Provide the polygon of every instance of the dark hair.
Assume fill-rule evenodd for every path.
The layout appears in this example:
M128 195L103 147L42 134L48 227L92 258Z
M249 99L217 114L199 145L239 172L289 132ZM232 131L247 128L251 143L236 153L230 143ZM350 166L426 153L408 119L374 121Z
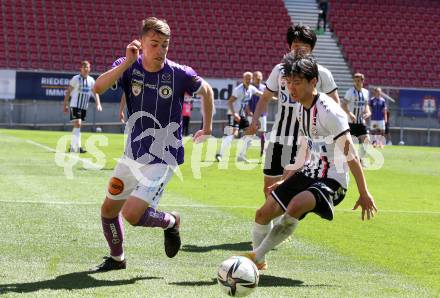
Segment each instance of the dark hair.
M287 36L287 42L290 48L293 42L297 41L302 42L311 46L311 50L313 50L315 46L317 39L315 32L308 26L302 25L294 25L296 26L291 26L288 28L286 38Z
M145 18L142 22L141 31L141 36L145 35L146 34L151 30L156 31L154 32L167 36L165 37L170 37L171 33L169 26L166 21L166 20L155 18L157 17L150 17L146 19Z
M318 71L318 67L315 59L311 54L307 55L288 53L283 58L282 62L282 66L283 76L288 77L295 76L299 76L306 79L310 82L314 78L318 79L319 72Z
M81 67L90 66L90 62L86 60L82 61L81 62Z

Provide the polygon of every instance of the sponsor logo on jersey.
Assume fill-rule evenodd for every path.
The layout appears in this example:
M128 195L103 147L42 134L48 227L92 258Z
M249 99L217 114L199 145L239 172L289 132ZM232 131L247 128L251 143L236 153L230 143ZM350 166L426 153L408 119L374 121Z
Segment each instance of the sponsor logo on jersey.
M173 93L173 92L172 88L166 85L159 87L159 93L162 98L167 99L171 97Z
M132 91L133 95L137 96L142 92L143 88L143 81L139 81L139 80L132 79L131 83L132 85Z
M142 72L137 69L133 69L132 74L132 76L138 76L143 78L144 76L144 74Z
M156 84L151 84L145 83L145 85L146 87L151 89L156 90L157 88Z

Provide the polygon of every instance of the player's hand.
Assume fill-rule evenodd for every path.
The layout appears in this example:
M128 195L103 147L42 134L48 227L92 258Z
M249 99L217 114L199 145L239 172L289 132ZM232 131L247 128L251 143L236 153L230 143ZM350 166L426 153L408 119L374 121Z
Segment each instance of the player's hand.
M238 113L234 113L233 116L235 120L235 121L240 122L241 118Z
M135 62L137 60L139 56L139 52L141 49L141 44L139 40L133 40L126 48L126 61L131 64Z
M97 111L101 112L102 111L102 107L101 104L98 104L96 107Z
M356 120L356 116L352 113L350 113L349 116L352 122L355 122Z
M69 106L64 106L63 109L64 114L67 114L69 110L68 107Z
M271 194L272 190L273 191L280 185L285 181L283 180L279 180L281 181L278 181L268 187L267 189L266 198L267 196L267 195Z
M120 111L119 114L119 118L121 123L125 123L125 115L124 111Z
M286 180L287 179L293 175L297 172L297 169L295 169L295 165L294 164L291 164L287 165L283 172L282 180Z
M367 215L367 219L369 220L374 217L374 214L378 211L373 198L371 194L367 191L366 193L360 195L359 199L358 199L353 208L353 210L356 210L360 205L362 209L362 220L365 220L365 215Z
M211 135L212 131L210 131L202 129L202 130L197 131L193 136L193 142L197 144L204 142L207 139L212 136Z
M248 135L252 135L256 134L256 133L258 129L258 123L256 123L253 121L252 121L248 128L245 129L245 134Z

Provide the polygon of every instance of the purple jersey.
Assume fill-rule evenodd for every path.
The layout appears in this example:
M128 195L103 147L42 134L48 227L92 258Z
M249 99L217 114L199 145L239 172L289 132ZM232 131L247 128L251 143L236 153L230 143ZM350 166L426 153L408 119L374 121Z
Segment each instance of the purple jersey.
M371 98L369 103L371 110L371 120L376 121L381 121L385 119L384 117L386 106L385 100L381 97L378 98L374 97L372 98Z
M258 102L260 98L260 96L254 95L251 98L251 99L248 104L250 109L252 113L254 113ZM265 85L263 84L258 85L260 86L255 86L259 91L263 92L265 88ZM266 112L265 112L260 116L265 116L266 114Z
M192 68L178 64L166 59L163 67L160 71L152 73L145 70L142 65L141 55L123 74L118 81L118 86L125 92L129 120L127 125L132 125L126 148L125 154L131 158L145 164L163 163L174 165L183 163L184 157L184 149L182 145L182 130L181 126L182 118L182 107L185 93L192 95L199 90L202 84L202 80ZM113 68L125 61L125 56L113 62Z

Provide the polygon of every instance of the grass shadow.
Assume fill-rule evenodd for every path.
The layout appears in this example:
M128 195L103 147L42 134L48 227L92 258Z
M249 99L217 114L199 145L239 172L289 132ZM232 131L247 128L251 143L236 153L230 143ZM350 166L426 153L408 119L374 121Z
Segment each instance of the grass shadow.
M241 242L237 243L227 243L215 245L206 246L188 245L183 245L182 249L181 250L183 251L197 253L201 253L208 252L214 250L219 250L240 251L249 251L252 249L251 242Z
M99 280L92 277L90 271L85 271L81 272L75 272L61 275L53 279L33 282L23 283L0 284L0 295L13 292L18 293L26 293L35 292L48 289L53 290L77 290L90 288L122 286L123 285L133 284L141 280L159 279L159 277L137 277L129 279L117 280Z
M280 277L269 275L260 275L260 278L259 282L258 287L299 287L306 286L303 281ZM188 281L169 283L178 286L211 286L217 284L217 278L213 278L208 281Z

